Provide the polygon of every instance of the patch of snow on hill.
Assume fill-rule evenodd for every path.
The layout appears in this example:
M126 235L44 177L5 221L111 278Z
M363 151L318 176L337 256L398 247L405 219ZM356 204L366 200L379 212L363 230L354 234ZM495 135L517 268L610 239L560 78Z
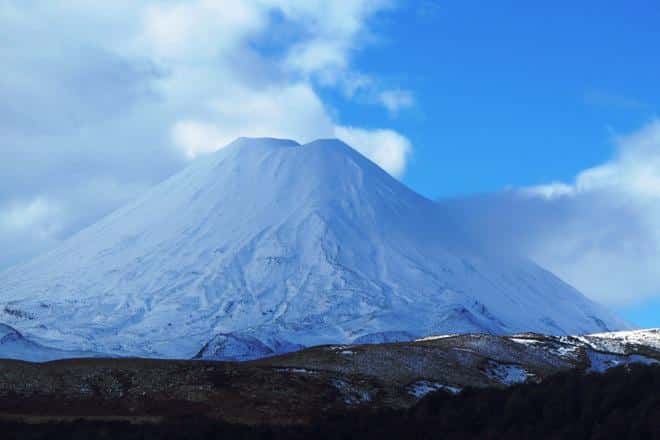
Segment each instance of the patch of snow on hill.
M421 338L414 340L417 342L431 341L449 338L457 335L455 334L446 334L444 335L437 335L429 336Z
M212 360L241 361L269 356L274 354L273 350L258 340L249 336L232 334L221 334L216 336L204 346L194 358L204 360Z
M636 364L649 365L656 365L660 364L658 360L639 355L629 355L625 356L609 353L604 353L588 350L588 355L590 363L590 366L587 371L592 372L603 373L609 369L624 365Z
M519 365L509 364L503 364L495 362L490 362L487 371L488 375L493 379L505 385L510 385L524 383L534 374L529 373L526 369Z
M641 329L643 330L624 331L603 333L591 334L580 339L585 341L595 348L611 351L621 351L623 346L630 345L636 345L651 348L660 351L660 329Z
M423 397L432 392L443 390L455 395L461 392L461 388L445 385L435 382L425 380L421 380L414 383L409 387L409 394L410 394L419 399Z

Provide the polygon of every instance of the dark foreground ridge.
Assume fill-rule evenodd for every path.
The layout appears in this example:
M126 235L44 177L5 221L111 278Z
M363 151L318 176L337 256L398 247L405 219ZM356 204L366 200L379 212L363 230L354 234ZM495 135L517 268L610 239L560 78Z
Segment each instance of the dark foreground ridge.
M245 424L221 422L194 416L165 418L144 423L106 419L79 421L61 419L37 423L33 420L0 422L3 438L12 439L175 439L370 439L504 439L660 439L660 367L631 365L612 369L604 374L586 374L575 371L560 373L540 383L527 383L503 389L487 388L467 388L457 395L442 391L433 392L409 409L374 410L364 407L329 413L306 424L281 425L277 424ZM254 411L258 408L245 408Z
M439 432L446 438L542 437L545 433L555 433L557 438L611 438L602 435L622 434L616 438L650 438L637 436L657 430L660 356L657 330L574 337L557 337L534 334L499 336L476 334L432 337L412 342L314 347L283 355L247 362L230 362L128 358L81 358L39 363L0 359L0 422L5 425L6 438L89 438L194 438L302 438L391 438L432 438ZM621 368L605 376L591 375L616 368Z
M425 396L433 391L444 390L455 394L470 388L497 389L525 383L540 383L557 374L572 371L580 373L603 372L616 366L635 365L660 365L656 329L613 336L557 337L529 334L511 336L475 335L439 336L411 342L313 347L289 354L247 362L229 362L127 358L85 358L36 363L0 359L0 420L42 423L83 419L90 421L124 421L136 423L161 423L172 418L201 417L215 422L254 426L263 425L304 425L338 414L369 411L406 411L413 407Z

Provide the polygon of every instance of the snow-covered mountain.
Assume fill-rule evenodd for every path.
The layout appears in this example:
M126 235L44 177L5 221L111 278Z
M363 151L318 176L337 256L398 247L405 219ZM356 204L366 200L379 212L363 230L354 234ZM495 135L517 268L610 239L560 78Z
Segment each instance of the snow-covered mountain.
M627 328L626 324L532 262L502 254L488 254L453 225L441 207L411 191L351 148L338 140L320 140L302 146L292 141L269 139L239 139L216 153L201 158L136 201L70 238L56 249L28 263L0 273L0 318L37 342L62 349L90 350L121 355L191 357L216 336L222 334L220 346L245 354L255 347L279 352L301 345L396 339L442 333L477 332L500 334L530 331L553 334L581 334ZM250 341L249 347L238 347L241 341Z

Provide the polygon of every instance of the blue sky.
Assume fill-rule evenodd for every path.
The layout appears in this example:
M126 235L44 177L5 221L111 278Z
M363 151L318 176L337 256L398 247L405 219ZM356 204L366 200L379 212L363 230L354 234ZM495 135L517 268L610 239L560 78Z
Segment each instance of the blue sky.
M409 136L415 148L404 181L428 197L435 198L495 192L504 188L539 185L555 181L570 181L580 172L608 161L616 149L613 137L630 133L656 117L660 102L660 88L655 86L660 68L660 57L652 55L660 43L660 9L656 2L555 2L547 3L511 1L490 3L464 1L460 2L434 2L425 15L412 8L376 22L381 34L390 36L361 53L356 62L361 67L377 71L405 89L414 90L416 103L412 110L398 115L389 125ZM639 325L660 326L660 300L652 299L619 307L623 315ZM367 125L379 123L386 115L360 111L354 108L345 112L350 119Z
M629 133L656 115L660 98L660 88L654 86L660 67L660 58L653 55L660 43L660 9L656 2L559 1L546 3L513 1L482 2L472 1L430 2L425 16L412 7L376 20L376 27L383 40L359 53L355 63L363 70L377 72L401 88L415 91L416 107L390 121L388 125L406 134L416 148L404 181L429 197L448 196L498 190L508 185L525 186L570 179L583 169L602 163L613 155L612 133ZM378 126L387 117L386 112L365 112L356 107L342 108L342 116L348 120Z
M421 194L450 205L461 220L492 246L509 246L539 262L596 300L605 303L641 326L660 326L660 170L660 88L656 87L660 69L660 9L655 1L607 2L443 1L349 0L329 3L318 0L133 1L118 0L109 4L8 1L0 3L0 25L8 36L0 41L0 156L0 268L26 260L46 250L186 165L193 158L216 150L240 135L288 137L304 142L320 137L340 137Z

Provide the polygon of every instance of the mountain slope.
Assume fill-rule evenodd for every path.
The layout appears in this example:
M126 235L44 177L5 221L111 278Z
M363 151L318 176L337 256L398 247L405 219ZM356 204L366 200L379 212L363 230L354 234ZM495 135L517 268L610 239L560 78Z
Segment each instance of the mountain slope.
M505 255L488 255L461 233L439 206L409 190L345 144L335 140L318 141L302 146L290 141L267 139L239 139L216 153L200 159L132 203L72 237L57 248L29 263L0 273L0 318L37 341L54 347L146 356L191 357L216 335L238 333L241 339L254 338L276 353L281 347L367 340L389 334L423 335L453 332L582 334L623 328L627 325L534 263Z

